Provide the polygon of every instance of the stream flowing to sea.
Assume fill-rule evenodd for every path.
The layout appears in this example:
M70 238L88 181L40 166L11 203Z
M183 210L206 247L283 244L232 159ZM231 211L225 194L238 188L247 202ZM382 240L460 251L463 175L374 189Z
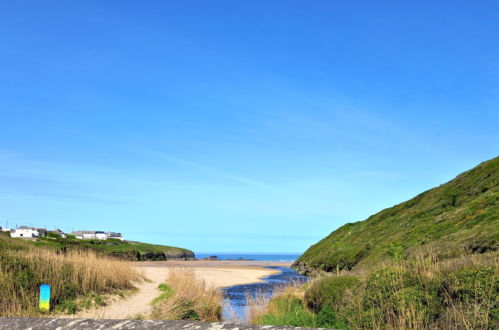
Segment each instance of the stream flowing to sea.
M304 283L309 279L289 267L277 266L268 266L267 268L278 270L280 272L263 278L263 282L233 286L222 289L224 296L223 320L227 322L243 322L247 321L248 299L253 299L257 297L267 299L271 297L275 290L293 283ZM298 258L300 254L262 254L210 253L196 253L197 258L204 258L216 255L218 260L240 260L238 259L261 261L292 262Z

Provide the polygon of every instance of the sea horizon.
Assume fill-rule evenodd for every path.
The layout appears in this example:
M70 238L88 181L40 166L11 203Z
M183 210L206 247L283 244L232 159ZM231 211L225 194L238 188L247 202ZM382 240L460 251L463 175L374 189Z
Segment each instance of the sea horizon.
M212 256L216 256L218 260L241 259L247 259L261 261L276 261L291 262L296 260L302 253L285 253L267 252L269 253L261 252L195 252L196 258L200 259L207 258Z

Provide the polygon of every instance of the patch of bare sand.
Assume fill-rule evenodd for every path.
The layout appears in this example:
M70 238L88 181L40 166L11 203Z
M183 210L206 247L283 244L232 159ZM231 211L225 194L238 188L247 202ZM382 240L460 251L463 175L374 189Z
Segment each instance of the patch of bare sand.
M169 272L172 268L183 267L193 268L197 276L205 281L208 285L216 288L220 288L234 285L261 282L263 277L279 272L275 270L261 267L256 265L236 264L209 264L203 263L197 264L182 264L182 262L169 263L153 262L141 264L134 263L136 269L144 275L149 281L144 281L136 284L138 291L129 297L122 299L115 297L111 297L107 299L108 305L99 308L82 311L72 316L76 318L124 319L138 317L143 317L147 318L151 311L151 301L161 293L157 288L160 283L164 282L168 277Z

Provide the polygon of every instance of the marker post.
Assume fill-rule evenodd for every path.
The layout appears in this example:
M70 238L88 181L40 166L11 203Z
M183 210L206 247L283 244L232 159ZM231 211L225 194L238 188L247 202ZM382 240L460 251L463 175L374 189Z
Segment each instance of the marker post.
M39 306L40 310L47 312L50 310L50 285L46 284L42 284L41 286L40 284L40 299Z

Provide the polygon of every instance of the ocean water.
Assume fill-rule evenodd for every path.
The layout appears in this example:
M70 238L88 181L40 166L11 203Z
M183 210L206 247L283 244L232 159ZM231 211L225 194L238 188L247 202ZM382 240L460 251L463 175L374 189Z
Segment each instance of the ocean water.
M214 252L208 253L199 253L195 253L196 258L200 259L207 258L211 256L216 256L220 260L234 260L241 259L261 261L273 261L292 262L296 260L301 254L295 253L218 253Z
M227 322L246 322L246 319L248 307L248 299L255 298L257 295L265 299L269 299L276 289L295 283L304 283L309 279L305 276L301 275L294 270L288 267L274 266L267 267L268 268L279 270L280 273L268 276L264 278L264 282L240 285L225 288L222 290L224 297L223 320Z

